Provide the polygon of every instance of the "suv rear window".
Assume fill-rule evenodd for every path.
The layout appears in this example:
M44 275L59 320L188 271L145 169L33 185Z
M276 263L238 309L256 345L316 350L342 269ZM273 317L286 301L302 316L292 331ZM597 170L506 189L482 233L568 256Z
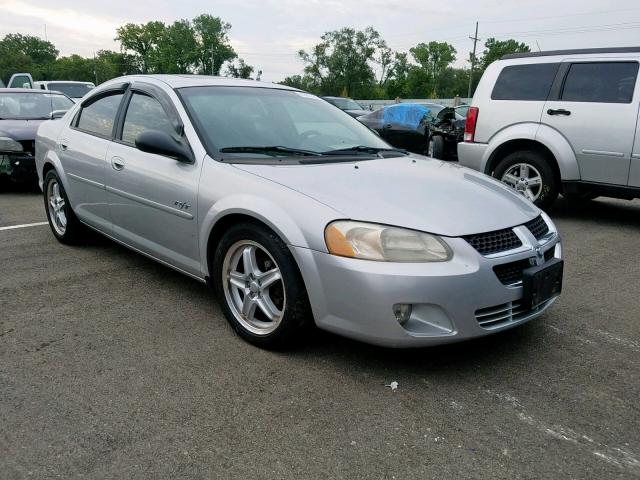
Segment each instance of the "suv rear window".
M631 103L638 72L638 62L595 62L593 63L575 63L571 65L565 80L561 97L563 101L582 102L621 103Z
M494 100L513 100L536 101L545 101L548 95L560 64L558 63L541 63L539 64L513 65L505 67L500 73L492 92L491 97Z

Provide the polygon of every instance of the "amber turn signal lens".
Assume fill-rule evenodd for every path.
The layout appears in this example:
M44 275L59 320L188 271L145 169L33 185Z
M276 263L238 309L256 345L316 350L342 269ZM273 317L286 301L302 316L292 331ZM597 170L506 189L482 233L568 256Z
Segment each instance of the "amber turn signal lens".
M351 245L342 232L334 225L329 225L325 231L325 240L329 253L340 256L355 258L355 253Z

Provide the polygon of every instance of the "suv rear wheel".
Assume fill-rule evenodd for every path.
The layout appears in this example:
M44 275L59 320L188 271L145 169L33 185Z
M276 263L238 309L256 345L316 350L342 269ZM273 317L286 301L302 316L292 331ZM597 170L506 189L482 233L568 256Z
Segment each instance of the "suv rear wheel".
M544 156L534 151L515 151L508 155L498 163L493 173L494 177L511 187L531 201L537 206L543 209L549 208L555 201L559 193L559 187L555 172Z

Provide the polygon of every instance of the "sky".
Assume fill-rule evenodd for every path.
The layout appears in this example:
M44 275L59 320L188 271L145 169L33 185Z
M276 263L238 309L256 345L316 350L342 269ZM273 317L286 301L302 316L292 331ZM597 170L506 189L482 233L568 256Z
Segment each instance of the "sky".
M279 81L288 76L302 73L303 65L296 53L300 49L307 49L316 44L324 32L348 26L360 29L373 26L394 50L405 51L420 42L447 41L457 49L457 66L463 66L474 43L468 38L474 34L475 22L479 21L479 51L487 37L513 38L526 43L534 50L640 45L640 3L636 0L531 0L527 2L495 0L400 0L187 0L183 1L79 0L0 0L0 36L10 33L37 35L54 43L62 55L78 54L91 57L94 51L104 49L119 50L119 45L113 40L117 26L127 23L145 23L154 19L170 23L178 19L190 19L202 13L212 14L231 24L230 41L241 58L263 72L262 79L266 81Z

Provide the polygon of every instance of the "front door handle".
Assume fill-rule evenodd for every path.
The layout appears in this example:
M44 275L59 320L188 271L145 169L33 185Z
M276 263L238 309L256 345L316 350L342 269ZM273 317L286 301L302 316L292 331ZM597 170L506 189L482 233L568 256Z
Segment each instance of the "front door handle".
M113 157L111 160L111 164L113 169L117 171L121 171L125 168L125 164L124 160L120 157Z
M548 115L560 115L567 116L571 115L571 112L567 110L563 109L548 109L547 112Z
M59 145L61 149L61 150L66 151L68 147L68 140L66 139L61 139Z

